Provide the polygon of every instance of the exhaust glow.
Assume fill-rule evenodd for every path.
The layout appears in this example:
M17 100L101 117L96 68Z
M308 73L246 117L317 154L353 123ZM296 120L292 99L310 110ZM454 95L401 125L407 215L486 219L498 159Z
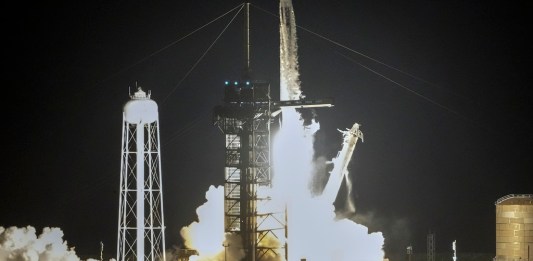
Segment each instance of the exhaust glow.
M351 220L336 216L333 203L343 178L351 190L351 181L346 168L350 160L356 140L351 143L344 140L342 149L333 161L335 165L328 178L321 180L328 180L327 184L317 184L325 188L325 194L313 195L313 174L319 163L313 161L314 153L313 145L315 132L320 129L320 125L314 118L310 124L305 125L300 113L293 108L283 108L281 126L273 141L273 178L272 189L258 192L269 194L272 199L269 206L258 205L258 211L268 212L266 208L279 210L287 206L288 243L288 261L298 261L304 259L311 261L346 261L351 260L380 261L384 260L383 244L384 240L381 233L368 233L368 228ZM224 200L223 187L211 187L207 194L207 202L198 208L199 221L181 229L181 233L187 247L198 250L199 254L190 260L205 261L239 260L243 257L239 238L233 238L224 234ZM303 97L300 86L297 53L295 16L291 0L280 0L280 100L297 100ZM283 256L265 258L261 260L285 261ZM282 244L286 243L273 240L272 244ZM352 146L352 150L348 149L343 146ZM347 198L348 203L353 204L351 200ZM279 238L284 238L281 234Z

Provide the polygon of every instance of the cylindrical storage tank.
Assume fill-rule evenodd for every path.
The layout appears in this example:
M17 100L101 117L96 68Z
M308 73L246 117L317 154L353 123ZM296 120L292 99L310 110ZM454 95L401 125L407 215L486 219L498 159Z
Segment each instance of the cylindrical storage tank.
M151 123L158 120L158 107L155 101L151 100L149 95L148 95L143 91L139 88L139 89L135 94L131 96L131 100L127 102L124 106L123 110L124 114L124 120L130 124L144 124Z
M533 243L533 194L511 194L501 198L496 201L496 252L495 261L532 261Z

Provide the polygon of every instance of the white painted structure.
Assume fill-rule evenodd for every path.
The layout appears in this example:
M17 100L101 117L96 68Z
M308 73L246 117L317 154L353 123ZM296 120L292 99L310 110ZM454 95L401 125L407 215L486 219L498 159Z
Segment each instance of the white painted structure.
M457 260L457 256L456 253L457 255L456 248L456 240L454 240L452 244L453 254L453 261L456 261Z
M131 99L123 107L122 153L121 164L117 251L117 261L166 261L165 248L162 186L158 110L156 102L150 99L150 93L146 94L139 86L137 93L130 95Z
M330 173L330 175L321 197L329 203L333 204L336 198L341 186L343 178L348 175L348 167L350 162L358 140L361 139L363 142L363 133L359 128L361 124L355 123L354 124L351 129L344 130L346 131L339 130L343 135L343 143L341 151L339 151L336 157L332 160L333 168Z

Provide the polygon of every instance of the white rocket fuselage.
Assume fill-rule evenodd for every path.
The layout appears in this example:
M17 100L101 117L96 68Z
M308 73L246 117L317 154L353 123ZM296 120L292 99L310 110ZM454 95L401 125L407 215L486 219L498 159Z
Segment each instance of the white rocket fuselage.
M344 177L347 175L348 171L347 169L351 159L357 142L360 137L363 141L363 135L359 128L360 125L358 123L354 123L353 127L349 130L343 131L339 130L344 136L342 149L332 161L334 165L333 169L331 170L329 178L327 183L322 194L322 198L333 204L336 198Z

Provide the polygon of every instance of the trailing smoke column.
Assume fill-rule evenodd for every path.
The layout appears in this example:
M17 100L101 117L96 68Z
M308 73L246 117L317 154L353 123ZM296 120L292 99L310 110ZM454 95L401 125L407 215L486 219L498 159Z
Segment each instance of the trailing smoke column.
M117 251L117 260L140 261L148 260L153 261L165 260L165 250L163 207L162 182L161 174L158 113L158 105L139 87L138 90L124 106L123 111L123 126L122 149L120 188Z
M302 93L300 89L299 72L299 68L297 56L296 25L294 12L291 0L281 0L280 3L280 79L280 100L299 100Z
M280 0L279 10L280 20L280 100L296 100L300 99L301 94L299 76L299 69L297 55L296 25L294 12L291 0ZM282 117L285 119L281 123L280 133L278 133L278 138L283 135L287 135L290 131L286 123L293 122L293 120L298 118L296 111L292 108L282 108ZM290 213L286 205L285 214L285 258L289 260L289 235L289 217ZM286 169L277 173L279 175L290 175ZM285 181L288 177L278 177L278 184ZM288 162L281 162L278 159L277 164L284 165ZM287 191L286 187L280 190Z

